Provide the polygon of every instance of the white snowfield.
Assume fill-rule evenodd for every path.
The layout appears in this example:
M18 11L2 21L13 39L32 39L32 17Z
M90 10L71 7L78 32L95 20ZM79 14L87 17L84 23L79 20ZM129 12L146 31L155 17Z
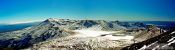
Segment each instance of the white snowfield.
M132 40L134 37L135 36L125 35L113 36L110 34L119 32L121 31L106 31L92 30L74 30L74 32L80 33L73 36L76 37L101 37L106 39L115 40L123 40L121 39L128 40ZM105 35L106 36L101 36L101 35Z

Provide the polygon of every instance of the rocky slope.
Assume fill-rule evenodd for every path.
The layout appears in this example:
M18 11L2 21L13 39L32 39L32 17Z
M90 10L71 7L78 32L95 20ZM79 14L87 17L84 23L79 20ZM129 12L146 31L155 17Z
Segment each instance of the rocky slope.
M175 45L175 29L173 29L171 30L166 32L153 38L151 38L145 41L138 43L133 44L122 49L125 50L152 50L150 49L155 50L174 50L175 48L174 49Z
M115 44L116 43L118 45L117 43L123 43L122 45L126 44L129 42L124 43L126 42L117 41L106 39L102 37L85 38L73 37L69 38L69 36L75 35L79 33L72 30L92 30L109 31L124 31L120 34L125 34L134 36L139 34L144 31L148 29L147 28L145 24L137 22L131 22L133 23L127 22L112 21L96 20L77 20L61 19L51 18L49 19L48 19L35 26L29 27L22 30L14 31L12 32L0 33L0 48L10 48L19 49L32 46L33 44L40 45L39 47L38 45L39 49L41 45L41 47L44 45L53 43L56 44L62 44L62 42L58 43L56 42L61 41L63 41L65 43L65 41L67 42L78 42L76 40L74 41L73 39L78 39L80 43L74 45L78 45L82 44L82 42L87 42L88 44L83 43L85 45L93 47L97 46L102 47L106 47L107 44L114 44L114 45L108 46L110 48L115 48L116 46L114 47ZM119 36L114 34L117 34L115 33L111 34L109 36L113 35L115 36ZM73 38L72 40L68 40L68 41L64 38L72 39L71 38ZM65 46L69 46L70 47L69 45L66 45L71 43L68 43L65 44ZM48 47L52 47L52 45L48 45ZM95 41L99 39L97 38L101 38L100 39L99 41ZM150 32L150 34L154 33L155 32ZM47 43L45 44L39 44L41 43ZM52 41L48 43L47 42L47 41ZM94 44L95 45L91 45L90 43ZM140 32L136 30L141 30ZM146 33L150 31L149 29ZM156 35L151 35L154 36L158 36ZM147 39L151 38L149 37L150 38L145 38ZM85 35L80 35L83 36ZM58 40L61 39L63 40ZM100 40L103 39L105 40ZM97 43L100 42L102 43ZM71 44L73 44L75 43L72 43ZM98 45L101 44L103 45ZM103 34L102 36L104 36ZM53 47L55 47L54 45ZM130 45L130 42L129 43ZM81 49L81 46L80 47Z
M122 41L123 40L117 41L110 40L102 37L88 37L84 38L72 37L67 37L65 38L55 39L50 41L46 41L41 43L36 44L35 43L33 47L27 49L38 50L47 49L49 50L54 49L59 50L63 49L64 50L87 50L85 49L89 50L93 50L93 49L97 50L101 49L99 50L106 49L120 49L121 46L130 44L132 43L124 40Z
M165 32L167 31L164 30L159 28L154 25L147 25L147 29L143 30L138 30L140 31L136 33L135 36L134 40L137 42L139 42L144 41L153 37L155 37L164 33Z
M50 38L61 37L67 36L71 34L73 34L65 31L62 30L65 30L57 27L55 27L51 24L54 24L49 22L49 21L47 22L43 22L38 25L26 28L22 30L10 32L2 33L0 33L1 37L0 35L0 48L15 48L15 49L27 47L35 43L42 42L40 41L44 41Z

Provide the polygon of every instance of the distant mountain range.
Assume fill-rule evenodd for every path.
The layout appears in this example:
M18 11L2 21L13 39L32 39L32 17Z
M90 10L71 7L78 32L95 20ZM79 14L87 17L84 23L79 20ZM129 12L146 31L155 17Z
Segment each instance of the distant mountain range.
M0 24L0 33L13 31L24 29L24 28L29 27L35 25L36 25L41 22L34 22L32 23L26 23L14 24Z
M0 24L0 33L14 31L19 30L32 26L36 25L42 22L33 22L31 23L26 23L12 24ZM165 29L170 29L175 27L175 22L174 21L126 21L124 22L128 22L132 23L133 22L133 23L138 22L143 23L149 25L155 25L160 28Z

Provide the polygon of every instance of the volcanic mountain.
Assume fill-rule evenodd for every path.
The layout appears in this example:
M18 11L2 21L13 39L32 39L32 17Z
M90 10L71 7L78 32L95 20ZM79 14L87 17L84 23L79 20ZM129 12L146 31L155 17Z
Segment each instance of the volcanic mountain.
M140 40L139 38L142 36L137 36L144 33L142 32L144 32L146 36L144 36L145 40L150 38L153 37L160 35L160 31L159 28L155 27L156 29L148 29L150 28L146 26L148 25L138 22L126 22L114 21L96 20L76 20L64 19L50 18L42 22L37 25L20 30L16 31L8 32L4 33L0 33L0 48L8 48L19 49L31 47L28 49L33 49L45 47L45 48L54 47L52 48L64 47L70 49L74 48L79 49L84 49L91 48L89 49L101 47L103 48L107 47L108 48L115 48L121 46L128 46L128 45L133 43L132 39L137 39L139 42L144 40ZM153 30L157 30L158 33L154 34ZM146 33L150 32L148 36ZM150 34L152 35L150 36L149 36ZM57 46L58 44L60 46ZM84 45L84 47L81 46ZM79 48L76 47L80 46L79 47ZM73 44L71 45L68 44ZM44 45L49 45L47 46ZM56 43L57 45L55 45ZM137 37L134 37L135 36ZM112 45L113 44L115 45Z

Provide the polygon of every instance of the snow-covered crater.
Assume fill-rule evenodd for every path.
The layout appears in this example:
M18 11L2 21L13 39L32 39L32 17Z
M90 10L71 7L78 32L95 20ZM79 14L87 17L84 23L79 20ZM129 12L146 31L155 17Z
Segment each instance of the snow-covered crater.
M123 35L113 36L112 33L117 33L121 31L107 31L93 30L75 30L73 31L79 33L73 36L76 37L99 37L112 40L131 40L135 37L134 36L128 35Z

